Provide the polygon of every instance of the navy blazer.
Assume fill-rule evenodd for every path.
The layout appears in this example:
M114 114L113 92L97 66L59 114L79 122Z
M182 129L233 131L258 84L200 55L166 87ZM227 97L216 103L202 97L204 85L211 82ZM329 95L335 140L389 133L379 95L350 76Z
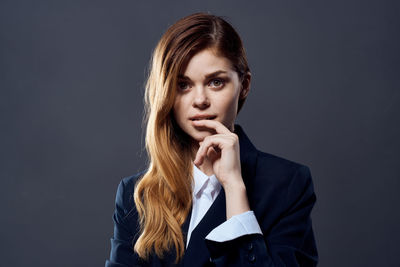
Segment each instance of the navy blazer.
M153 254L147 262L141 260L133 250L133 246L137 239L139 229L138 216L133 199L134 185L144 172L131 176L123 178L118 187L116 195L115 211L113 216L114 226L114 234L111 240L111 248L110 257L106 262L106 267L138 266L188 266L192 267L201 266L316 266L318 261L318 255L312 227L310 213L316 201L310 170L307 166L267 153L257 150L239 125L235 124L235 132L239 138L241 167L250 207L254 212L263 234L257 234L245 235L229 241L221 242L210 241L205 239L208 233L226 220L226 211L225 194L223 188L212 205L203 218L193 231L188 246L185 250L184 256L178 265L174 265L175 255L174 248L167 252L162 260ZM181 229L186 237L189 225L191 211Z

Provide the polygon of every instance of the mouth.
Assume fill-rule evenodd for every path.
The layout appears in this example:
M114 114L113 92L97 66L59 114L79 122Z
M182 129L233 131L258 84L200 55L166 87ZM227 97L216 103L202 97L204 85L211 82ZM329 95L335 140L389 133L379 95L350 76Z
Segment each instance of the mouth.
M192 121L205 120L212 120L216 118L218 116L210 116L208 117L203 117L193 118L189 119Z

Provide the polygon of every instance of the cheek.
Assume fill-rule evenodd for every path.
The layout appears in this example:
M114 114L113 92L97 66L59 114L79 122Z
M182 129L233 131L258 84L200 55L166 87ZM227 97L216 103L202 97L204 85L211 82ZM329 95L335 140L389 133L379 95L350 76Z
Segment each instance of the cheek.
M225 116L230 118L236 116L236 112L238 104L238 97L234 95L231 95L224 97L220 103L221 103L223 108L225 112Z
M174 103L173 109L173 113L175 117L175 118L178 122L183 115L182 112L185 110L184 107L182 100L179 98L177 98Z

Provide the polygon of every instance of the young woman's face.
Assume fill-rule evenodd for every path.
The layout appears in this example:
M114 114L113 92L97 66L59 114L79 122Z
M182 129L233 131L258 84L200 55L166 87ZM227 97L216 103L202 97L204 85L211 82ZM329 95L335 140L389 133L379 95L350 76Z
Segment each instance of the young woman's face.
M216 133L211 129L200 127L195 127L193 123L193 119L212 119L220 122L233 132L234 123L237 113L238 103L241 87L238 75L231 67L230 61L224 57L219 57L211 49L206 49L199 52L192 57L183 73L179 75L177 92L173 109L173 113L176 121L183 131L197 141L201 141L207 136Z

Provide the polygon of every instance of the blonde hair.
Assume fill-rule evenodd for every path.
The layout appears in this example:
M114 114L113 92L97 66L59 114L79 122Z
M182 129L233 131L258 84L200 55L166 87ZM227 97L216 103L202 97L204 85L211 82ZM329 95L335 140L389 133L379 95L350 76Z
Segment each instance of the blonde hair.
M149 168L135 186L134 199L139 218L140 228L140 234L134 246L134 250L142 259L147 259L153 251L161 259L165 252L175 247L176 255L176 262L182 259L185 246L181 229L190 209L192 202L192 170L190 138L176 123L172 112L175 96L175 90L178 76L193 55L206 48L213 48L221 55L229 59L234 70L238 73L241 82L245 73L249 71L245 53L240 37L230 24L220 17L206 13L195 13L179 20L167 29L155 48L152 55L148 77L145 88L146 127L145 144L149 160ZM239 99L238 113L244 103L244 99Z

